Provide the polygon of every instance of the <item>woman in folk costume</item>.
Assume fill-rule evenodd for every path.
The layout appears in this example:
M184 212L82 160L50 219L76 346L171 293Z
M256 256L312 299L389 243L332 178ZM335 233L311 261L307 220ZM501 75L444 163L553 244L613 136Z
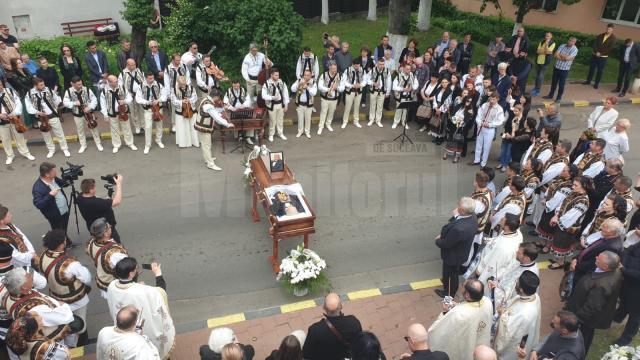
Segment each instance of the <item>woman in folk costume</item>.
M543 162L537 159L530 159L523 166L521 175L525 181L525 188L524 190L526 197L525 217L533 211L532 205L535 195L534 193L540 183L542 176L544 166Z
M195 88L188 84L184 76L178 76L176 83L177 85L175 91L172 92L171 99L175 112L176 124L176 144L181 148L194 146L199 148L198 134L194 127L196 121L195 108L196 110L197 94Z
M432 107L433 99L435 95L435 91L439 85L439 78L437 73L432 72L430 76L430 81L425 83L419 91L420 98L422 99L426 112L422 113L419 110L417 116L416 121L423 126L418 130L422 132L426 131L429 127L430 122L431 118L434 114Z
M476 114L475 104L473 100L473 97L468 94L468 90L464 89L459 99L457 99L452 111L453 115L447 123L446 135L447 141L445 144L444 149L443 160L445 160L449 154L453 157L453 163L457 163L462 155L462 154L466 154L466 139L465 135L468 130L467 130L474 122Z
M70 359L69 349L61 340L47 339L43 333L43 319L35 312L27 312L26 315L15 320L10 327L6 338L6 342L9 352L19 356L19 360L39 360L43 359L52 360L63 360ZM13 359L17 357L13 356L9 357Z
M438 145L442 144L444 136L445 128L448 117L449 108L452 102L452 91L450 87L450 82L448 78L445 77L440 80L440 86L435 90L432 103L433 112L430 124L431 128L429 134L434 137L433 142Z
M579 176L573 179L572 186L572 192L564 199L562 203L557 209L554 216L550 219L549 224L552 228L553 234L553 242L551 247L551 251L554 258L550 260L551 264L548 268L553 270L563 268L567 258L571 256L578 239L582 221L589 206L589 199L586 192L593 190L593 180L586 176Z
M626 221L627 213L627 201L621 196L611 192L605 199L593 219L584 229L581 235L580 244L583 248L585 248L590 245L601 237L599 231L605 220L612 218L616 218L623 223Z

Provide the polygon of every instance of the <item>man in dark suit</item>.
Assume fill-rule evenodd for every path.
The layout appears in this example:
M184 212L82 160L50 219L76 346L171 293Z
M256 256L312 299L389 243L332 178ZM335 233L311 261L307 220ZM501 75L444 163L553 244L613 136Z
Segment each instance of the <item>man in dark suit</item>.
M38 208L50 224L51 229L61 229L67 231L70 212L70 207L63 189L63 181L57 175L56 165L49 162L43 162L40 166L39 170L40 176L35 182L32 189L33 203L36 208ZM67 239L69 245L72 243Z
M602 237L581 251L576 258L574 258L571 264L571 270L574 271L574 286L579 282L580 278L596 270L595 258L604 251L610 251L620 256L622 255L623 245L622 237L625 233L624 224L616 218L611 218L604 221L599 229L601 233Z
M614 34L614 24L608 23L605 32L598 35L596 37L592 47L593 51L588 72L587 79L581 84L586 85L590 85L591 81L595 74L594 84L593 87L597 90L601 80L607 60L616 42L616 38Z
M494 76L492 80L492 84L494 84L497 92L499 96L499 103L505 111L509 109L506 99L513 84L511 78L507 72L508 67L508 63L503 62L497 65L498 71Z
M345 358L350 358L350 345L358 334L363 330L360 321L353 315L344 315L342 312L342 304L339 294L331 293L325 297L323 308L325 317L321 320L311 325L308 330L306 339L303 348L304 359L311 360L342 360Z
M106 79L109 74L108 63L106 55L102 50L97 49L97 45L95 41L87 41L87 49L88 51L85 55L85 62L89 70L89 79L96 88L101 79Z
M463 197L458 201L458 206L448 224L442 227L441 233L436 239L436 244L441 250L441 256L443 263L442 280L444 289L435 289L436 294L443 298L446 296L455 296L459 285L459 276L461 272L461 267L468 259L477 228L477 219L475 213L475 201L469 197Z
M625 46L621 47L619 56L620 62L616 88L612 92L619 92L618 97L624 97L629 87L630 82L633 80L638 69L638 63L640 59L640 46L634 42L629 37L625 41Z
M622 256L622 263L623 283L620 296L620 304L616 312L614 321L621 323L628 314L628 318L625 327L622 333L615 343L621 346L629 345L634 337L638 332L640 325L640 242L626 248ZM636 235L639 235L640 230L635 229Z
M166 53L160 50L157 41L151 40L149 43L149 47L150 51L145 55L145 59L147 70L153 73L155 80L162 84L164 83L164 73L169 62L168 58Z
M457 65L457 71L461 74L466 74L469 72L469 68L473 55L473 48L474 50L473 44L471 41L471 34L465 34L464 37L463 42L458 44L457 47L461 54L460 59Z
M580 331L584 339L585 350L585 354L588 353L589 348L593 340L595 329L608 329L614 317L616 306L622 283L622 273L618 268L620 263L620 259L618 255L610 251L603 251L596 258L596 270L592 273L582 277L575 287L573 293L565 305L565 309L571 311L576 314L581 324Z
M405 353L400 356L400 359L415 360L449 360L449 356L445 353L441 351L430 351L428 344L428 333L426 329L422 324L416 323L410 325L407 331L407 336L403 337L407 343L411 353Z

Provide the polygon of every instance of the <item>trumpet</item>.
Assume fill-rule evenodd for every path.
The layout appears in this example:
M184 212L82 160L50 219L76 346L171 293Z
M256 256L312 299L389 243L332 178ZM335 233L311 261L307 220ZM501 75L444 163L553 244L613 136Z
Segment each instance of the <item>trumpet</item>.
M303 78L302 77L299 81L296 95L298 96L309 87L305 79Z
M337 88L337 81L335 81L332 85L329 91L329 95L334 95Z

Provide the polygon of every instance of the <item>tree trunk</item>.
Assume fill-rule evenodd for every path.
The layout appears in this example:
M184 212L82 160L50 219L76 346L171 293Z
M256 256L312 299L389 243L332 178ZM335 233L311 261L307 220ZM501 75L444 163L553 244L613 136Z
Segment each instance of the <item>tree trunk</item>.
M322 4L321 23L322 23L326 25L329 23L329 5L328 0L322 0Z
M524 15L526 11L525 7L520 7L516 13L515 21L512 33L512 35L516 35L518 29L522 27L523 19L524 21Z
M427 31L430 27L430 20L432 5L432 0L420 0L418 11L417 24L417 29L421 31Z
M376 21L377 19L377 0L369 0L369 3L367 20L372 21Z
M410 29L411 15L411 0L390 0L389 5L388 32L390 44L394 50L394 58L397 64L401 51L406 45L406 44Z
M136 62L139 68L140 62L144 56L146 48L146 41L147 27L133 26L131 34L131 51L130 55Z

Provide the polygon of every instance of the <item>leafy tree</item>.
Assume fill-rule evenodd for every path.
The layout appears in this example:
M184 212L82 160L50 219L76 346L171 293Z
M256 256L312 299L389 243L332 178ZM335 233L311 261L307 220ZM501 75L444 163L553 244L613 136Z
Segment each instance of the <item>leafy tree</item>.
M270 40L268 51L268 56L281 71L281 76L294 76L296 59L301 51L300 44L302 34L303 18L293 10L292 1L286 0L177 0L170 16L165 19L166 30L174 47L186 49L189 42L194 41L198 43L202 53L216 45L216 50L212 54L215 62L221 65L226 73L237 74L241 66L242 58L248 51L249 44L255 42L261 46L264 34L267 34Z
M131 56L140 66L140 61L144 55L146 47L146 40L147 30L150 24L150 22L155 16L154 0L124 0L124 11L122 11L122 17L132 26L131 41Z
M514 34L522 25L524 18L529 11L538 7L539 7L542 1L540 0L512 0L513 5L516 7L515 18L515 22L513 30ZM482 12L486 9L487 3L492 3L496 9L501 10L501 6L498 0L483 0L480 10ZM562 3L566 5L572 5L576 3L580 2L580 0L546 0L549 1L554 1Z

